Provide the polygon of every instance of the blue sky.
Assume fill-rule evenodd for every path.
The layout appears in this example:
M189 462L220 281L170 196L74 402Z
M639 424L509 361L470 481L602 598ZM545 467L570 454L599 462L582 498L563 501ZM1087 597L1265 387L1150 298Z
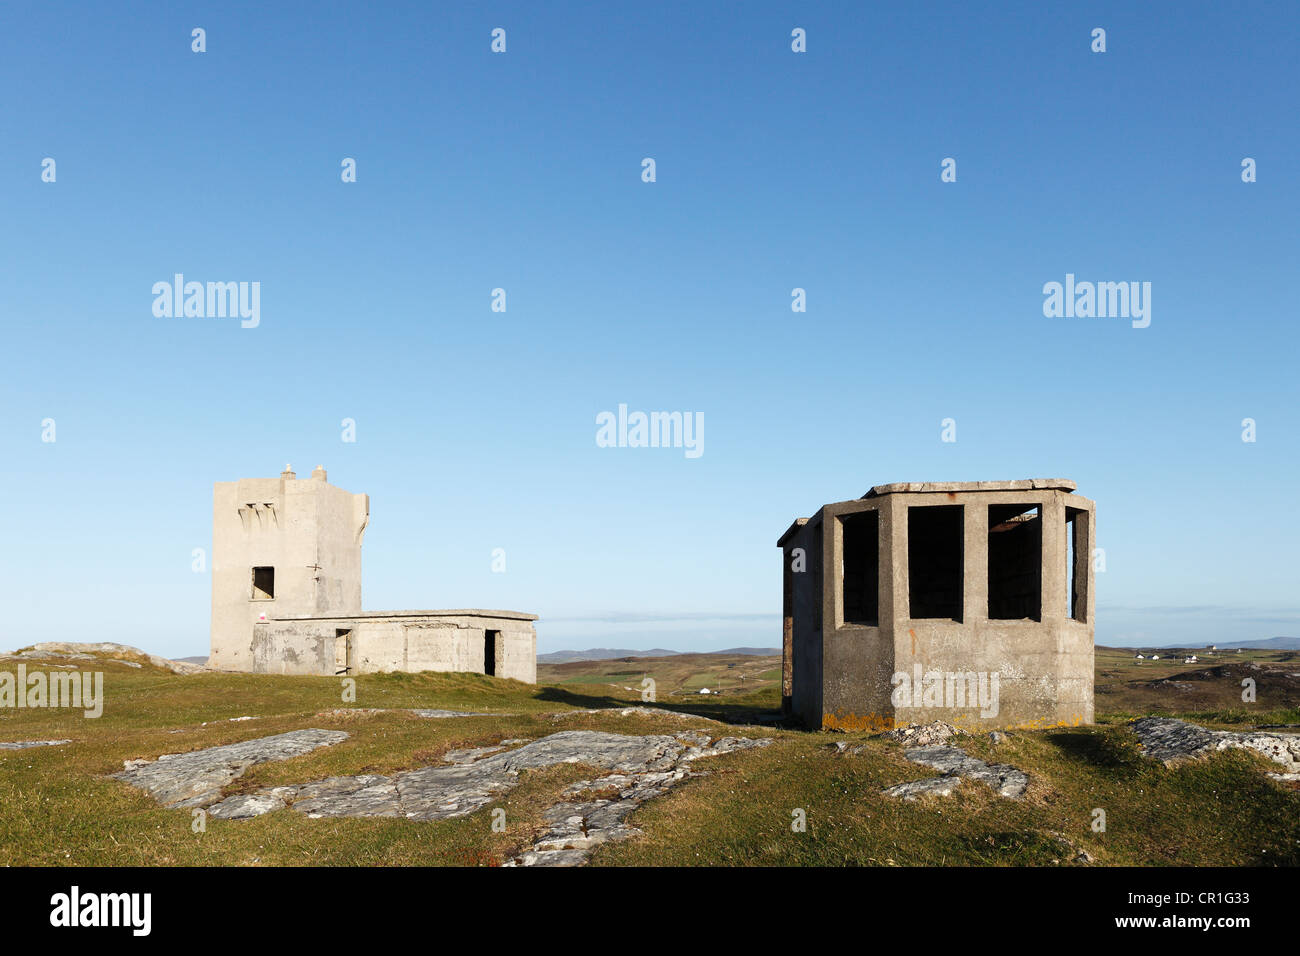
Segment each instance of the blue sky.
M703 648L779 644L779 536L793 518L891 481L1069 476L1095 501L1107 568L1098 578L1098 642L1128 644L1240 640L1300 632L1296 561L1297 386L1297 7L1291 4L899 5L725 4L6 4L0 8L0 306L5 344L0 389L0 488L6 501L0 647L46 640L118 640L174 656L207 653L210 579L191 571L191 550L210 547L211 483L325 465L333 483L372 495L363 598L367 609L487 606L538 612L539 650L597 646ZM261 325L244 330L237 319L155 318L151 287L179 272L196 281L260 281ZM1042 286L1065 278L1152 283L1152 324L1142 330L1119 318L1045 318ZM702 413L705 452L596 447L595 415L618 407ZM357 160L357 183L340 182L343 157ZM504 55L488 49L494 27L508 31ZM807 30L807 53L790 51L792 28ZM1107 30L1107 52L1090 52L1092 28ZM1257 160L1258 182L1241 182L1242 158ZM807 312L791 312L792 288L807 289ZM491 572L491 549L506 549L507 573ZM957 182L939 181L944 157L957 160ZM206 29L207 52L191 52L192 28ZM956 419L957 442L940 441L942 419ZM507 312L490 310L492 289L506 289ZM642 158L655 158L657 182L641 181ZM1257 442L1240 440L1245 417L1257 420ZM57 181L41 182L43 158L56 160ZM356 420L356 442L341 441L342 419Z

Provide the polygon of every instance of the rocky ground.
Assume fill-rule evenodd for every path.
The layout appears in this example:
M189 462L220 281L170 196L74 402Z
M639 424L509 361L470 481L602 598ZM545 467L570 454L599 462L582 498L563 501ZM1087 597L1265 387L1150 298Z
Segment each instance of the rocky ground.
M0 652L0 658L20 660L29 659L58 659L74 661L92 661L100 659L109 659L128 666L138 668L143 666L142 661L147 661L150 665L179 674L194 674L207 670L206 666L163 658L127 645L107 642L96 643L76 642L44 642L14 651Z
M471 814L517 786L521 772L567 763L585 764L611 773L571 785L563 793L568 799L546 811L547 829L532 847L507 865L541 866L581 864L593 847L640 833L624 821L633 810L684 780L701 775L691 767L695 760L772 743L770 739L714 737L705 730L653 735L627 735L585 730L559 731L538 740L507 739L494 746L454 750L442 756L445 764L392 774L337 777L296 785L275 787L223 797L221 790L252 766L267 761L288 759L348 739L346 732L308 729L180 754L165 755L153 761L132 761L114 777L146 790L165 807L204 808L213 818L238 820L288 808L311 817L402 817L415 820L447 819ZM456 712L429 712L419 716L450 716Z
M1133 722L1132 727L1142 743L1144 755L1171 767L1211 752L1229 749L1246 749L1261 753L1282 766L1282 771L1267 774L1270 778L1287 781L1300 781L1300 735L1293 733L1268 733L1260 731L1232 731L1210 730L1179 719L1146 716Z

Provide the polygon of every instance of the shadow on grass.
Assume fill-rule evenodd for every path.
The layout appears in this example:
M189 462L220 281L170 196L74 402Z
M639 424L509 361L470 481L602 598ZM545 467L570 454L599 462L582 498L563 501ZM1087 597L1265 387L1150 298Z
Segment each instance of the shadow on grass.
M651 707L676 713L697 715L734 725L763 724L796 727L800 725L782 717L779 707L765 707L752 701L741 700L726 702L715 699L703 701L673 699L645 702L612 696L576 693L559 686L544 686L534 695L534 699L585 709L619 709L638 706Z
M1134 769L1139 758L1128 748L1115 733L1110 733L1082 730L1063 730L1046 734L1045 739L1058 748L1069 758L1089 765L1113 770L1122 768L1130 771Z

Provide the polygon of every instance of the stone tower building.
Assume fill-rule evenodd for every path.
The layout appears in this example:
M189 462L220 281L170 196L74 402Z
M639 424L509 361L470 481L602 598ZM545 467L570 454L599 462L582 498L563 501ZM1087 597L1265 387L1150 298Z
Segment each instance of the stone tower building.
M214 487L211 641L209 665L215 669L295 674L354 674L381 671L469 671L536 682L535 614L479 610L362 612L360 547L369 521L369 497L330 485L323 467L301 481L288 466L279 478L218 482Z
M781 538L784 583L783 702L811 728L876 729L940 719L967 729L1070 725L1093 722L1094 577L1091 556L1096 542L1095 503L1074 493L1076 484L1058 478L1011 481L902 483L872 487L862 498L825 505L812 518L796 520Z
M252 670L252 627L260 620L301 615L355 615L361 612L361 545L369 519L369 496L348 492L327 483L326 471L317 467L310 479L300 480L288 467L278 478L248 479L214 484L212 582L211 666L231 670Z

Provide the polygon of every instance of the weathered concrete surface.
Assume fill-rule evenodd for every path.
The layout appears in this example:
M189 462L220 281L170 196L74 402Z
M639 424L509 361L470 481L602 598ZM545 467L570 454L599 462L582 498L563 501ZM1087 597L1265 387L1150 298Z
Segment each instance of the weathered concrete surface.
M1268 775L1281 780L1300 780L1300 735L1268 733L1257 731L1231 731L1211 730L1178 719L1155 717L1136 719L1131 726L1141 742L1143 756L1160 761L1170 767L1211 752L1233 749L1249 749L1262 754L1282 766L1282 771Z
M990 764L968 755L958 747L939 745L930 745L907 749L904 754L908 760L940 771L941 777L899 784L882 791L885 795L911 800L924 795L950 795L956 788L962 778L973 780L984 784L1006 799L1021 799L1028 784L1028 776L1017 768L1003 764Z
M1015 481L902 483L875 486L862 498L826 504L805 521L795 521L777 542L782 551L784 630L790 631L791 709L810 728L880 732L903 722L942 719L970 731L1079 725L1093 722L1095 576L1089 556L1096 542L1095 505L1065 479L1028 479ZM897 674L990 680L998 674L997 707L975 706L969 692L900 703L894 695ZM959 534L920 530L913 541L912 517L922 518L937 507L959 510ZM1011 526L1023 529L1013 548L1006 545ZM1036 515L1022 523L1007 520L1010 513ZM960 563L949 559L949 546L959 549Z
M71 642L41 642L23 650L1 653L0 657L19 659L36 659L55 658L92 661L103 658L113 659L129 666L138 667L143 666L137 662L123 659L128 656L144 657L153 666L179 674L190 674L204 672L207 668L201 665L167 659L128 645L108 642L93 643Z
M349 735L340 731L304 729L238 743L184 753L162 755L156 760L127 761L125 770L111 776L145 790L163 805L170 807L204 807L220 799L221 789L244 773L249 767L268 761L289 759L345 740Z
M56 746L71 743L71 739L62 739L58 740L40 740L5 742L0 742L0 750L18 750L48 746Z

